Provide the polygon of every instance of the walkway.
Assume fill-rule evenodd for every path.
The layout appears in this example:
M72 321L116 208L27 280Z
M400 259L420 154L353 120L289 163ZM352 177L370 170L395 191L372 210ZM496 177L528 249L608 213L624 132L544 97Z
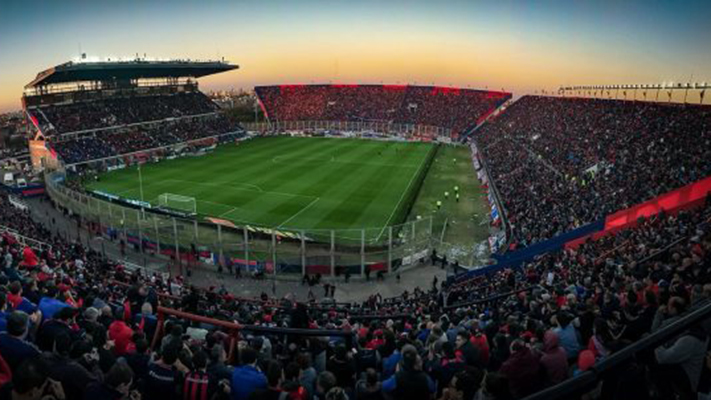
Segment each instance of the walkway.
M43 198L36 198L27 200L34 219L44 225L52 232L73 241L78 241L98 252L103 252L112 259L125 261L142 266L152 271L161 272L170 272L170 262L166 259L132 251L132 246L127 246L125 258L121 256L119 243L95 237L83 227L79 229L76 222L54 209L49 201ZM359 277L352 277L347 285L342 277L325 279L336 286L336 300L342 302L363 301L373 294L379 293L385 298L398 296L405 290L411 291L418 286L423 289L429 289L435 275L440 283L447 278L445 271L438 267L422 265L401 273L401 282L397 282L394 276L377 283L374 278L369 283ZM186 281L199 287L223 286L236 296L247 297L257 297L264 291L271 296L275 293L278 298L292 292L297 300L306 301L310 287L301 285L296 279L267 279L257 280L249 278L237 279L225 273L218 273L215 266L202 264L194 269L191 277ZM313 292L317 299L323 299L323 287L312 287Z

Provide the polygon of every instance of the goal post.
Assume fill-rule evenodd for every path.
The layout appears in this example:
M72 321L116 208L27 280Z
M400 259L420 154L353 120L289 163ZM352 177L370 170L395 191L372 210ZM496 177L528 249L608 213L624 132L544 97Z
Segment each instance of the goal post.
M160 207L178 210L192 214L197 214L196 198L192 197L169 193L164 193L158 196L158 203Z

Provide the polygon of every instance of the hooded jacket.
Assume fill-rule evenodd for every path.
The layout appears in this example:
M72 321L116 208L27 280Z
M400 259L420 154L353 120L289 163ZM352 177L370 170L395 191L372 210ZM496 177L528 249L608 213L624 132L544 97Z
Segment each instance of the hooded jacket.
M535 392L540 388L541 366L537 355L532 352L528 347L525 347L512 353L506 362L504 362L500 370L508 379L511 390L515 397L524 397Z
M559 344L559 338L557 334L550 330L545 333L542 354L540 362L545 372L548 383L552 385L562 382L567 378L568 365L567 362L567 352Z

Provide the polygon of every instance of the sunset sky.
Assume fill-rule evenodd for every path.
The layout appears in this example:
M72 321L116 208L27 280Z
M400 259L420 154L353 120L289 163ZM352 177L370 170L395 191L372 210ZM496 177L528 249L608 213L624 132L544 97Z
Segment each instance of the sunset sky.
M148 57L201 59L222 57L241 66L239 70L200 80L202 89L252 88L256 84L330 82L435 84L508 90L520 94L571 84L657 83L662 82L711 82L711 1L488 1L346 1L274 0L208 1L31 1L0 0L0 112L19 109L23 87L40 71L78 57L81 51L95 57L127 58L146 53Z

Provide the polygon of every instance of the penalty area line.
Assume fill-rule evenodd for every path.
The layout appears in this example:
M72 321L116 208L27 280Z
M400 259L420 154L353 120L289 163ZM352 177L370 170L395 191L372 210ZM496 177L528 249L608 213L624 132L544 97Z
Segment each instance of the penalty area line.
M294 214L289 218L277 226L277 228L281 228L287 223L295 218L309 208L319 200L320 200L320 197L315 197L310 203Z

